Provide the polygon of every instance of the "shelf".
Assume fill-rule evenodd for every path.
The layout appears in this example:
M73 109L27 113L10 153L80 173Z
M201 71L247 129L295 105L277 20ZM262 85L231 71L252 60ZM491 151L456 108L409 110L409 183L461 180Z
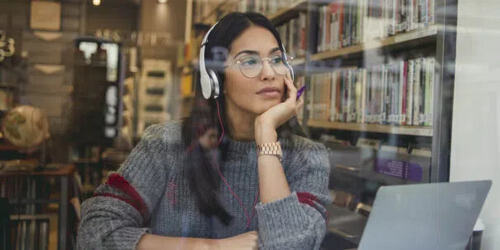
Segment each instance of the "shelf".
M396 134L402 135L423 136L432 137L433 133L432 127L408 126L395 126L391 125L369 124L354 123L334 122L313 120L309 120L307 125L311 127L333 129L339 130L360 131L379 133Z
M294 16L299 12L301 11L305 11L307 9L307 5L308 1L301 1L287 8L284 8L274 13L267 15L267 18L273 22L274 24L279 23L288 19Z
M362 179L368 181L373 181L385 185L395 185L414 184L421 183L414 181L400 178L379 173L372 171L368 171L353 167L340 164L335 165L337 166L333 166L331 170L335 176L341 178L342 174L350 176L355 178Z
M192 99L196 96L195 95L194 93L189 95L183 96L182 97L183 100L188 99Z
M201 22L205 22L208 18L215 14L216 14L217 10L222 8L226 6L227 5L236 3L233 1L222 1L213 8L207 15L202 17L201 20Z
M8 89L18 89L19 87L20 86L4 83L0 83L0 90L1 88Z
M408 32L399 34L380 40L375 40L362 44L347 47L329 51L322 52L312 55L311 58L312 61L316 61L335 58L352 54L360 53L367 50L388 47L403 44L410 42L414 42L417 44L421 44L421 43L434 38L437 34L437 26L433 25L423 29Z
M9 203L13 205L17 205L36 204L43 204L60 203L60 200L52 199L24 199L16 200L16 198L11 199L13 200L9 200Z
M81 158L83 159L77 159L72 161L72 163L77 164L98 164L100 163L98 159L85 159Z
M72 165L68 164L47 164L47 165L43 167L40 171L0 171L0 177L17 176L67 176L72 175L75 169L76 168Z
M306 60L304 57L297 57L299 58L294 58L291 62L291 64L292 66L301 65L305 64Z
M33 220L48 219L52 219L57 218L57 214L34 214L36 215L28 214L11 214L10 216L10 220L15 220L13 221L20 220Z

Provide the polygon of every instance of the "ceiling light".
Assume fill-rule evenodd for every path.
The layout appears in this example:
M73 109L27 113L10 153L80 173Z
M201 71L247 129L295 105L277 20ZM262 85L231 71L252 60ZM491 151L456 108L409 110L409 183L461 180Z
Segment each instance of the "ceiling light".
M99 6L101 4L101 0L92 0L93 5L95 6Z
M167 3L167 0L158 0L158 3L162 4Z

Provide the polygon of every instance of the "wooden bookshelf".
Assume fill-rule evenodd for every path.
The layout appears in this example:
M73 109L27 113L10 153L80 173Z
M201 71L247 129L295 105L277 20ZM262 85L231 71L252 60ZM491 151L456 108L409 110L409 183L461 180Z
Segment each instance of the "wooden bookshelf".
M357 178L374 181L381 183L385 185L395 185L414 184L418 184L419 182L414 181L395 177L379 173L372 170L371 171L361 170L358 168L353 167L339 164L336 164L332 169L333 172L337 174L345 174Z
M298 65L302 65L306 63L306 58L302 57L298 57L300 58L293 58L292 62L291 60L291 65L293 66Z
M54 249L65 250L68 238L67 233L69 228L68 227L69 198L71 187L70 182L73 177L75 167L70 164L48 164L45 168L40 171L0 171L0 177L5 179L6 178L20 177L25 178L33 178L34 176L45 177L54 177L58 179L59 187L59 198L55 200L52 199L24 197L20 198L9 197L9 203L14 206L33 204L57 204L58 210L58 215L50 217L57 220L52 219L50 228L51 228L50 238ZM32 215L26 215L23 217L29 219L44 218L45 215ZM14 217L19 217L16 213Z
M322 128L338 130L359 131L371 132L378 133L382 133L403 135L422 136L432 137L433 133L432 127L406 126L397 126L389 125L373 124L351 123L336 122L313 120L309 120L307 123L308 126L318 128Z
M58 250L58 221L59 219L57 214L38 214L34 215L22 214L14 214L10 216L11 223L22 223L22 221L31 221L31 223L36 223L36 221L48 221L48 226L47 231L44 236L47 237L48 242L47 243L48 250ZM32 232L27 232L21 237L29 237L33 244L35 243L34 240L36 236L34 232L37 229L32 229ZM15 248L18 249L19 245ZM21 231L16 233L22 233ZM39 247L38 245L35 247Z
M200 21L202 22L206 20L211 16L216 13L217 10L221 8L225 5L231 2L229 1L223 1L221 2L214 7L206 16L201 17Z
M308 1L300 1L289 7L281 9L274 13L267 15L268 19L270 20L275 24L282 22L296 15L298 12L303 11L307 11L307 5Z
M402 33L383 39L379 39L356 45L338 49L329 51L322 52L312 55L311 58L312 61L316 61L335 58L348 55L360 53L367 50L383 48L390 47L398 45L407 45L408 43L421 44L425 42L434 40L438 32L437 25L433 25L423 29L415 30L410 32Z

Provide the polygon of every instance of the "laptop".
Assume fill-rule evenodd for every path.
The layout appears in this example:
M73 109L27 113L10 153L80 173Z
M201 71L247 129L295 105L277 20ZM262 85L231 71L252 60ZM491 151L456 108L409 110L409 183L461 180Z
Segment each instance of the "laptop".
M419 184L396 186L384 186L378 190L374 204L357 250L464 250L473 231L474 226L491 185L491 181L469 181L465 182Z

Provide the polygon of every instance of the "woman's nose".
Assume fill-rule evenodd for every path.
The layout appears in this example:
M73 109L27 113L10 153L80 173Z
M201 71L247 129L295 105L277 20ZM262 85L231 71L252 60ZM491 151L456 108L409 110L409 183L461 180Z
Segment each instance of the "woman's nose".
M270 64L267 60L266 60L262 62L261 79L262 80L274 80L275 76L275 74L274 70Z

